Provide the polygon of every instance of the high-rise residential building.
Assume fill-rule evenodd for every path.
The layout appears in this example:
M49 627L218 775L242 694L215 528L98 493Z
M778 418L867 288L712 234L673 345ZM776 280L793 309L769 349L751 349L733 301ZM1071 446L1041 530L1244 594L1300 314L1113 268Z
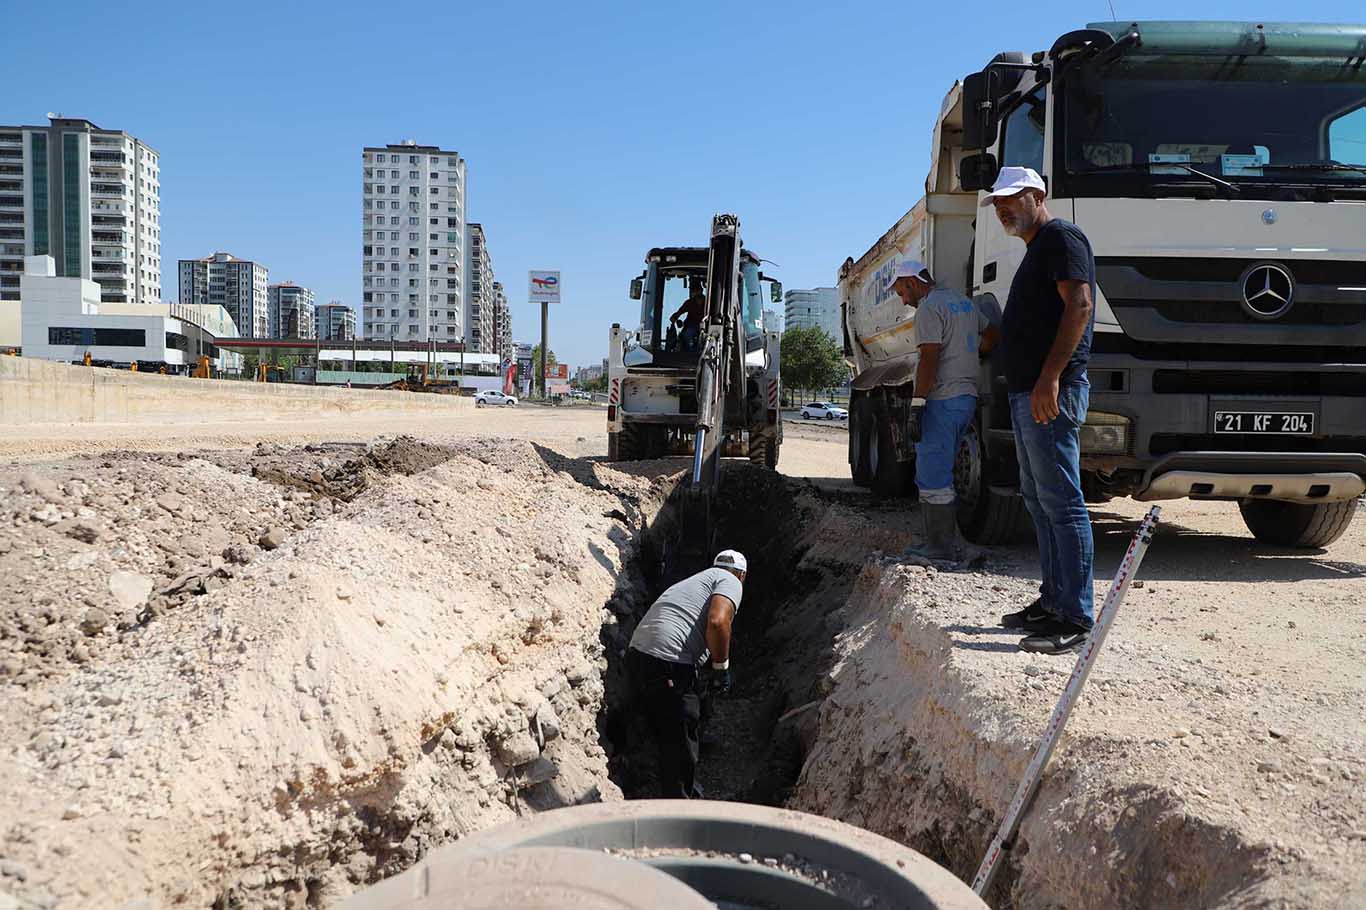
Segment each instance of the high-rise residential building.
M484 353L494 352L497 342L494 331L495 319L495 301L494 276L485 233L480 223L470 223L469 228L469 254L466 273L468 282L467 299L467 325L466 338L467 350Z
M333 301L317 307L317 325L320 339L327 341L350 341L356 337L356 312L338 301Z
M509 304L504 287L501 282L495 281L493 285L494 293L494 329L495 347L494 352L506 359L511 357L513 347Z
M179 260L179 302L188 305L219 305L225 308L236 324L242 338L271 338L268 308L268 271L265 266L252 261L239 259L226 252L216 252L209 256L191 260Z
M102 129L85 119L51 117L49 126L0 126L0 301L18 300L24 256L53 256L58 276L93 280L100 286L100 300L113 303L155 303L161 300L161 251L159 193L159 157L157 152L126 132Z
M466 337L465 296L466 224L465 220L466 164L458 153L409 141L362 149L363 209L362 313L366 340L458 341Z
M315 304L313 291L290 282L268 285L268 333L270 338L278 339L293 338L315 338Z
M784 331L796 328L819 327L837 341L842 341L843 335L840 319L840 309L838 293L835 288L823 287L811 289L789 289L784 296L785 311L784 318Z

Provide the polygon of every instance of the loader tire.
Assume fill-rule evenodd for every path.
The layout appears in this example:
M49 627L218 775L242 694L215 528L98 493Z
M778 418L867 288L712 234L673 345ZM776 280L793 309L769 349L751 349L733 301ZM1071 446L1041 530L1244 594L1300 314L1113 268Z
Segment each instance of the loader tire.
M643 441L640 426L628 423L623 425L621 430L616 434L617 440L617 457L613 460L624 461L640 460L643 456Z
M749 441L748 456L750 463L756 466L771 469L776 469L778 458L778 442L770 436L751 436Z
M1325 547L1340 538L1349 527L1357 509L1358 500L1354 499L1339 502L1310 504L1265 500L1246 500L1238 503L1245 525L1258 541L1285 547L1313 549Z

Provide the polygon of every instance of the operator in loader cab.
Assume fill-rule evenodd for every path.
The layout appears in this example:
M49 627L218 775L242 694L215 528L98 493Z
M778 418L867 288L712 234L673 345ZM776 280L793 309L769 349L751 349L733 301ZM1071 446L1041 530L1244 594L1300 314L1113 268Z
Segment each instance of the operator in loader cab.
M706 309L706 299L702 289L702 280L695 275L689 278L689 297L670 318L670 323L677 322L682 315L683 321L680 337L682 351L691 352L697 349L701 323Z
M747 568L745 556L734 550L725 550L716 555L713 566L674 584L661 594L636 627L628 651L628 669L637 706L645 712L660 753L660 778L664 797L703 798L694 776L699 758L702 711L702 689L697 668L709 657L711 666L710 688L717 694L729 693L731 682L729 663L732 623L740 605Z
M906 553L930 559L951 560L958 559L957 530L953 467L961 440L976 413L980 354L990 349L997 340L997 331L972 300L948 288L937 287L926 266L915 258L900 262L891 286L906 306L918 307L914 325L919 354L906 437L915 444L915 467L924 535L921 545L908 549Z

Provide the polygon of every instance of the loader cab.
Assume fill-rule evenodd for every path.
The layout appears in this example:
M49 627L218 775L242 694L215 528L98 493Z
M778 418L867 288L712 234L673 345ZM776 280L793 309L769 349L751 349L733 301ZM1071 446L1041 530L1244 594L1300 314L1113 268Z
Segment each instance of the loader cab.
M638 335L625 351L626 366L688 367L696 364L701 344L701 332L694 329L705 315L704 305L707 298L708 249L698 248L654 248L646 255L646 269L630 282L630 297L640 303ZM780 296L781 286L760 273L758 257L746 250L742 252L737 295L747 354L763 348L763 283L769 281Z

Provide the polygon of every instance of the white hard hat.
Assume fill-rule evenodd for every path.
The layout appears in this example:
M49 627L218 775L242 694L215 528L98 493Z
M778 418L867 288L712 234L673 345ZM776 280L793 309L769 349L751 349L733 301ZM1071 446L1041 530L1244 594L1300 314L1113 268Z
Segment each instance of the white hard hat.
M926 266L917 259L912 258L903 260L898 264L893 277L893 283L900 278L907 277L913 278L925 282L929 277L929 272Z
M747 572L747 561L743 554L735 550L727 549L717 554L714 561L714 566L729 569L734 569L743 572Z
M981 200L980 207L986 207L992 204L995 198L1015 195L1023 190L1032 189L1046 193L1046 187L1043 180L1037 172L1030 168L1011 166L1001 168L990 193Z

